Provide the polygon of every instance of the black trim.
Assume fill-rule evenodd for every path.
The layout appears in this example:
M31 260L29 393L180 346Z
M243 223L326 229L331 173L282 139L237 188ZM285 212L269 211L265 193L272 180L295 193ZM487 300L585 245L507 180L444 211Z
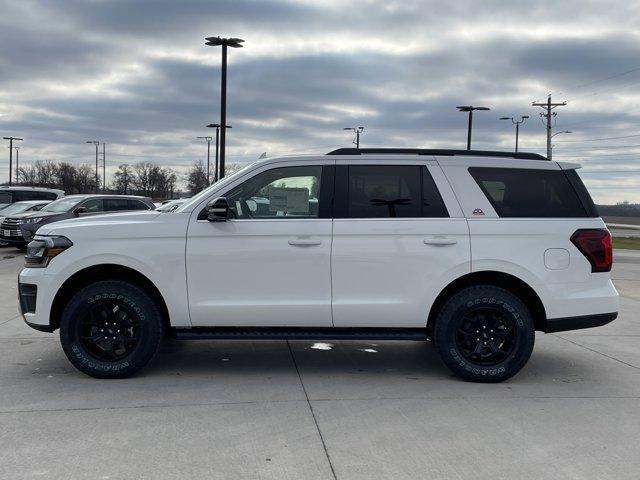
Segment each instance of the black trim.
M427 341L427 333L425 328L368 328L320 327L316 328L298 327L195 327L191 328L173 328L171 332L175 339L255 339L271 340L275 339L308 340L402 340Z
M597 314L581 316L547 319L544 331L546 333L550 333L596 327L606 325L617 318L619 312L612 312L614 313Z
M25 246L30 242L27 240L21 239L17 239L14 237L9 238L9 237L0 236L0 242L6 243L10 245L19 246Z
M485 151L473 150L437 149L398 148L340 148L327 153L327 155L351 155L374 154L410 154L436 156L473 156L496 157L520 159L535 160L543 160L548 161L548 159L540 154L524 152Z
M19 303L22 314L29 313L36 313L37 291L37 286L34 284L18 283L19 299Z
M25 319L25 323L30 327L36 330L43 332L50 333L54 332L55 328L49 325L43 325L31 323L29 322Z
M332 218L334 199L335 173L335 165L322 165L319 195L318 218Z

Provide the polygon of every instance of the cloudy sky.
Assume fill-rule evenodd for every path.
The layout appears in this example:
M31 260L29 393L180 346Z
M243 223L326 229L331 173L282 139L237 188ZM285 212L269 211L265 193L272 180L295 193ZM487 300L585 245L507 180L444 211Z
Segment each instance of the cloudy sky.
M640 1L522 1L300 0L157 0L144 2L131 0L0 0L0 134L22 136L20 164L42 159L92 163L93 147L83 142L96 139L107 143L108 177L117 164L149 160L181 170L206 155L206 146L194 138L210 133L202 126L219 120L219 49L204 46L205 35L237 36L246 40L245 48L230 51L228 121L233 127L228 136L228 157L231 162L250 162L261 154L321 153L350 144L352 138L342 127L363 124L362 146L384 146L465 148L467 116L456 111L455 105L468 104L489 106L493 110L476 114L474 125L474 149L513 150L514 127L498 117L527 115L531 117L521 130L520 149L544 153L545 131L533 101L544 101L549 92L555 101L569 102L557 110L555 131L572 130L555 138L554 158L583 163L583 175L597 202L640 201ZM0 182L8 178L8 150L0 155Z

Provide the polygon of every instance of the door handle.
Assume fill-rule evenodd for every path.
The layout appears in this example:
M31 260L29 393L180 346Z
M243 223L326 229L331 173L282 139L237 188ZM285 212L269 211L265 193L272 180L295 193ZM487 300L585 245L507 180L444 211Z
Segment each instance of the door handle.
M442 237L436 237L432 238L428 238L423 241L425 245L441 246L452 245L457 244L457 240L452 238Z
M323 242L321 240L313 239L291 239L288 241L289 245L296 246L312 246L319 245Z

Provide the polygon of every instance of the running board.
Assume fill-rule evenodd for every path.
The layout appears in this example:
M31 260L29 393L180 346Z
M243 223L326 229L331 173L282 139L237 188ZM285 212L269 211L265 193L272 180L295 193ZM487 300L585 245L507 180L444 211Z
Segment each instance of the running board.
M347 328L339 327L317 328L293 327L194 327L192 328L172 328L170 334L173 338L186 340L195 339L219 339L284 340L396 340L427 341L427 332L425 328Z

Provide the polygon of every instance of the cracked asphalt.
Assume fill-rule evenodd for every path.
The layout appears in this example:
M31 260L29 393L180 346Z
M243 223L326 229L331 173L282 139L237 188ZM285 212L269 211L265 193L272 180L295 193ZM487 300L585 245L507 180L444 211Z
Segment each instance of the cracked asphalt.
M57 335L37 332L26 327L17 313L17 275L23 262L18 250L2 249L0 253L0 479L368 479L638 479L640 464L640 252L617 251L613 276L622 301L620 318L606 327L551 335L537 334L533 357L519 376L498 385L467 384L455 378L441 363L430 343L405 342L207 341L167 341L154 363L133 379L104 381L83 376L69 365L60 347Z

